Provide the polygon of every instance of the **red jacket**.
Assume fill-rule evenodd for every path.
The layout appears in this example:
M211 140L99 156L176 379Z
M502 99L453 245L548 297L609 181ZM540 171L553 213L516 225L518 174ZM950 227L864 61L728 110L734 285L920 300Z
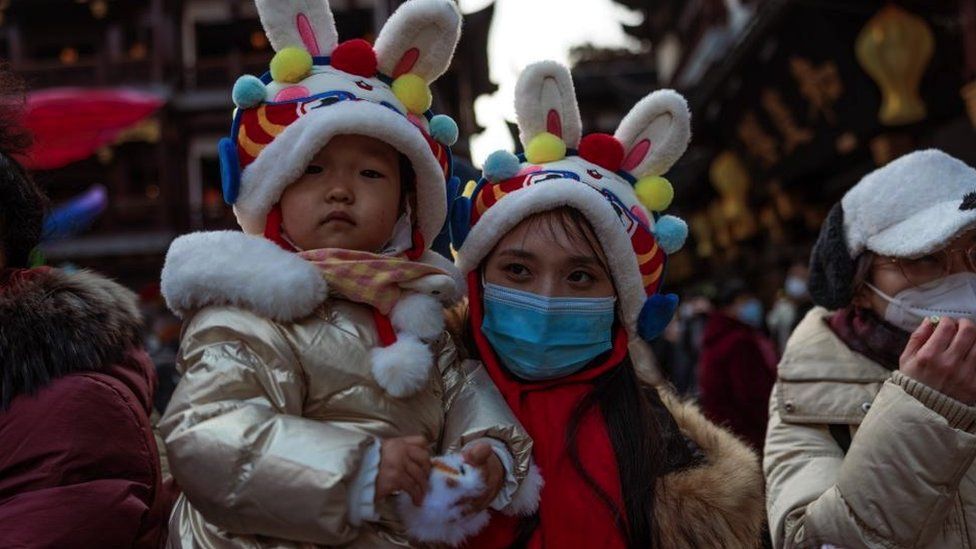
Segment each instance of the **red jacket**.
M773 342L758 330L727 315L716 311L709 319L705 327L699 365L700 400L703 412L711 421L727 427L758 451L762 451L768 418L768 405L771 391L776 379L777 358Z
M149 420L156 380L153 365L139 344L140 321L134 295L115 283L88 273L68 275L54 269L0 273L0 544L4 547L160 547L166 540L166 526L174 495L172 488L162 482L159 456Z

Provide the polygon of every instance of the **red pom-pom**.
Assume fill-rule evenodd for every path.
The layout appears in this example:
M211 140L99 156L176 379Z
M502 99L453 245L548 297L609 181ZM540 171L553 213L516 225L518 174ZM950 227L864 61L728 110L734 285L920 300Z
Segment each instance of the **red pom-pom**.
M339 70L362 77L372 77L376 75L378 63L376 54L371 44L363 39L352 39L339 44L333 51L331 57L331 65Z
M624 158L625 151L623 145L612 135L600 133L595 133L583 137L579 144L578 151L579 156L592 163L602 167L610 171L615 172L619 170Z

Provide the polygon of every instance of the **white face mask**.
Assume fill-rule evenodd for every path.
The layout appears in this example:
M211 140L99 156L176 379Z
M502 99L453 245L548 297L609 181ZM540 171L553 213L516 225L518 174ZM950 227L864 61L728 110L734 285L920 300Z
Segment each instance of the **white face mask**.
M884 320L907 331L911 332L918 328L926 317L934 316L939 317L966 318L976 321L976 273L965 272L954 274L920 286L903 290L893 297L887 295L871 284L867 284L877 295L889 303L884 316Z

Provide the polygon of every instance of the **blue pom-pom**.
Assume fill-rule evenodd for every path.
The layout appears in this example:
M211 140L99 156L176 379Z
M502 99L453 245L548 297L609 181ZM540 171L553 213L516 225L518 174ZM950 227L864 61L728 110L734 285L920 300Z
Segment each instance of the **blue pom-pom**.
M654 234L657 241L666 254L671 254L680 250L684 245L688 236L688 227L685 221L674 216L666 215L659 218L655 223Z
M674 294L656 294L649 297L645 302L639 314L638 321L638 333L642 339L649 342L663 333L666 328L673 318L678 306L678 296Z
M486 179L492 182L498 182L515 177L518 173L521 164L517 156L507 151L500 150L490 154L484 163L483 174Z
M431 118L429 125L430 135L438 142L448 147L452 146L457 142L459 135L459 131L457 123L449 116L441 114Z
M236 145L229 137L223 137L218 144L218 155L219 159L224 200L229 205L233 205L236 201L238 197L241 177L241 170Z
M247 109L255 106L266 100L266 88L263 82L258 78L252 75L243 75L235 82L232 93L232 98L234 103L238 108Z
M461 196L454 201L450 209L449 221L450 235L452 245L455 250L460 249L467 236L470 229L470 216L471 202L467 197Z

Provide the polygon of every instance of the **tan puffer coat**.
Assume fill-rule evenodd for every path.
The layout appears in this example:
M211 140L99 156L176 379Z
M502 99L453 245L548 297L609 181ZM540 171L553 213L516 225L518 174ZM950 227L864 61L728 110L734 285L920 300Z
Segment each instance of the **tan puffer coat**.
M407 546L407 539L390 501L376 505L381 520L354 526L349 519L349 490L369 446L375 439L423 434L431 442L435 455L456 451L469 442L486 436L504 442L514 459L514 477L521 481L528 469L532 444L478 362L460 362L447 332L429 345L437 360L424 389L409 397L393 398L372 378L368 354L378 341L370 308L339 299L318 300L301 289L318 281L289 279L258 282L267 293L287 289L275 303L291 308L266 311L252 289L236 295L228 278L253 276L229 266L221 279L227 286L207 286L206 279L176 267L192 260L192 254L182 257L171 251L162 283L169 302L186 315L178 363L183 376L160 425L168 449L171 471L184 491L169 522L171 547L308 547L319 545L354 547ZM259 242L250 242L252 260L260 263L264 252L279 264L283 276L320 276L302 260ZM193 308L191 304L222 301L237 303ZM314 308L310 314L297 313L307 305ZM240 266L250 272L255 263ZM296 318L272 320L271 316Z
M828 312L819 307L810 312L791 337L779 368L779 378L772 395L764 461L767 484L767 510L775 548L820 547L823 543L845 548L976 548L976 420L976 410L935 391L897 372L893 373L848 348L823 321ZM846 455L842 450L843 434L832 434L830 428L848 430L853 437Z

